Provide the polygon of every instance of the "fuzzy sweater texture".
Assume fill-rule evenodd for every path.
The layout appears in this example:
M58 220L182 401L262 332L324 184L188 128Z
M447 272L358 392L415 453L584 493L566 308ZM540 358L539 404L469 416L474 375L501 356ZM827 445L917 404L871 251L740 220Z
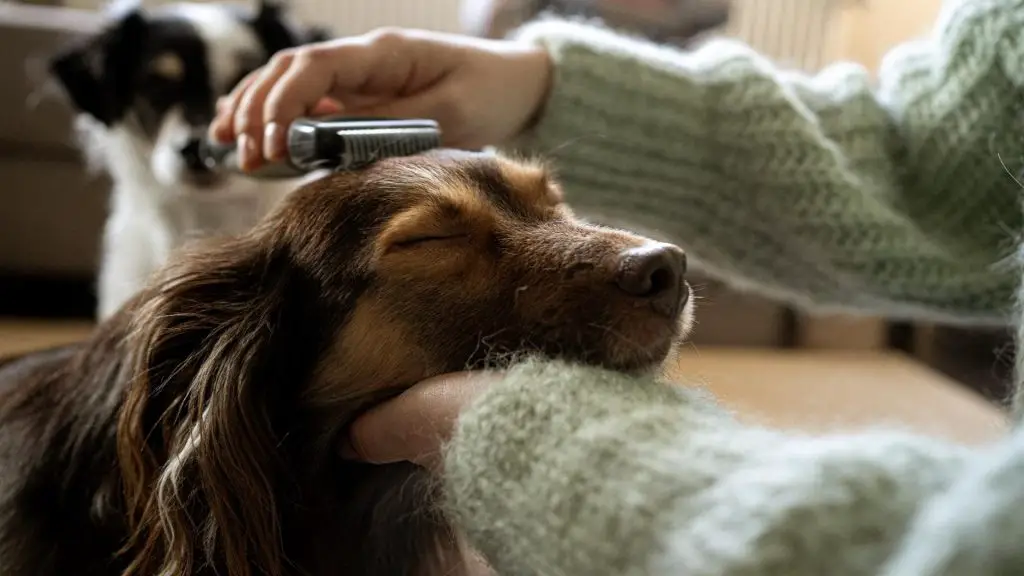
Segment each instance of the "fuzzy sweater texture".
M549 101L537 125L509 148L551 155L577 211L648 229L683 244L704 269L731 283L800 304L969 323L1013 323L1014 295L1021 276L1013 256L1021 226L1020 188L1012 176L1021 165L1024 97L1024 0L965 0L948 4L932 37L897 48L886 60L877 85L857 66L837 65L813 77L781 71L743 45L721 40L686 55L573 22L538 22L520 30L519 37L548 47L558 68ZM446 453L445 486L451 509L472 541L502 576L684 575L689 576L996 576L1024 573L1024 431L986 447L970 448L894 430L809 436L745 425L696 390L559 362L532 362L517 366L464 413Z

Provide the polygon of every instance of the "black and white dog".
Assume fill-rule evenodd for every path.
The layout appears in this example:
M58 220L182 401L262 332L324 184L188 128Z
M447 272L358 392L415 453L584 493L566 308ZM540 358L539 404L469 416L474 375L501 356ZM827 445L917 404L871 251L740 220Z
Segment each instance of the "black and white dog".
M222 4L181 3L145 10L134 4L116 10L102 30L53 56L49 68L78 113L76 123L85 150L92 164L109 172L114 184L109 216L105 226L98 287L98 315L102 320L114 312L145 283L151 273L165 262L170 252L193 237L246 231L288 191L295 188L295 182L270 182L213 173L197 162L196 147L214 113L217 98L227 93L237 82L279 50L328 38L324 30L298 26L287 18L281 6L263 0L254 9Z

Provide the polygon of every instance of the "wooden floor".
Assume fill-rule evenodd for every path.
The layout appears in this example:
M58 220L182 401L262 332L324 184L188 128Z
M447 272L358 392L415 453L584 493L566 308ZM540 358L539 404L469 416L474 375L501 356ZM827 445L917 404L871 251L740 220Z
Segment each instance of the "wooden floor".
M64 321L28 320L13 319L9 320L0 320L0 355L11 355L51 346L74 342L84 339L91 332L92 324L86 321Z
M773 426L810 432L849 430L878 425L899 427L950 440L969 443L983 442L1001 436L1008 427L1002 410L959 383L899 353L707 348L697 350L686 346L667 372L669 378L682 384L706 387L747 421ZM84 339L91 328L88 322L0 320L0 356Z
M1007 429L1005 411L972 390L915 360L897 352L871 352L712 349L684 351L670 374L672 380L705 387L749 421L810 432L851 430L873 426L897 427L955 441L974 443L987 441L1001 436Z

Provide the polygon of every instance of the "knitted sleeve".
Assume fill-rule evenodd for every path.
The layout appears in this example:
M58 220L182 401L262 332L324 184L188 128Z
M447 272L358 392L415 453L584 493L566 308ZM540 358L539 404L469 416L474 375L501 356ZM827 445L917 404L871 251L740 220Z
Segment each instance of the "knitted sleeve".
M782 71L741 43L720 39L690 53L659 47L590 26L562 21L538 21L519 30L518 38L546 46L556 65L551 93L537 124L505 149L550 157L565 186L567 199L584 216L641 229L682 244L702 270L731 284L808 307L836 308L902 317L1002 323L1011 305L1016 276L1008 260L1021 227L1020 188L1011 174L1021 168L1024 116L1024 0L966 0L948 5L932 37L901 46L886 57L877 87L862 67L839 63L814 76Z
M486 393L461 417L456 434L446 453L446 490L451 508L471 543L487 557L498 574L586 576L773 576L853 576L878 573L897 553L922 504L943 492L970 460L966 449L894 431L806 438L740 425L710 401L690 390L596 369L553 363L523 365ZM976 490L970 506L985 500ZM1024 527L1024 517L1004 525ZM898 576L932 574L925 572L898 572ZM922 562L912 554L902 562ZM960 572L983 576L988 572Z

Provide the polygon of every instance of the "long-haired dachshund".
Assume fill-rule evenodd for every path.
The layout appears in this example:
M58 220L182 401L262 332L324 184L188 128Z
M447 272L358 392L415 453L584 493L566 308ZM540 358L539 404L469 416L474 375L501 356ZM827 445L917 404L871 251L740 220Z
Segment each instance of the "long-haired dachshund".
M197 246L183 253L86 342L16 358L0 368L0 571L4 576L339 575L414 575L465 571L458 536L446 522L433 482L413 465L374 466L343 461L336 453L346 426L358 411L430 375L495 364L526 353L633 371L657 368L685 331L690 312L684 253L677 247L576 220L561 199L558 186L543 167L480 154L440 151L416 157L386 160L360 172L334 174L296 190L250 234Z

